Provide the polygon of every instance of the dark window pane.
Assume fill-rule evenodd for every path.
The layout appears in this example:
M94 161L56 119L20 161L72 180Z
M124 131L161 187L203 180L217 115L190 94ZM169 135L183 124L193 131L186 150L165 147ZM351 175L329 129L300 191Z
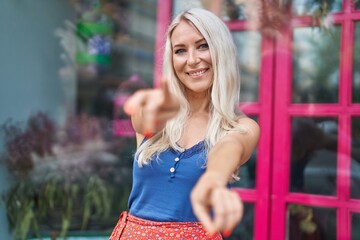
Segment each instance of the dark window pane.
M352 126L351 153L351 159L350 157L351 163L351 197L354 198L360 198L360 117L356 117L352 119Z
M322 31L318 28L309 28L298 28L294 30L293 57L293 92L292 101L295 103L336 103L338 99L339 71L339 64L340 28L338 27L331 28L331 33L326 31Z
M323 240L336 240L336 210L334 209L315 207L293 204L288 204L288 225L288 234L288 239L295 240L306 240L310 239Z
M237 239L246 240L250 240L254 239L254 204L250 203L244 203L244 214L243 218L241 222L234 230L231 236L227 238L223 238L226 240L239 240Z
M240 65L241 81L241 85L240 102L256 102L258 99L259 79L259 75L261 50L261 36L258 32L248 31L244 31L240 32L233 32L234 41L237 47L239 57Z
M355 5L356 9L360 9L360 1L358 0L355 2Z
M253 152L250 158L245 164L240 167L240 171L238 175L240 178L240 180L233 183L233 187L246 188L255 188L256 184L256 167L257 151L257 147ZM253 120L257 121L257 117L253 117L252 116Z
M321 10L321 8L325 8L326 7L330 13L339 12L342 10L342 0L328 0L324 1L308 0L294 0L292 4L292 10L294 14L299 15L314 15L316 12ZM321 5L322 1L324 5Z
M248 188L255 188L256 184L256 163L257 149L255 149L249 160L243 165L240 167L240 171L239 175L240 179L239 181L234 182L233 187Z
M337 120L330 118L317 118L295 117L292 120L292 134L291 157L290 191L295 192L326 195L336 195L336 182L337 150L337 137L338 125Z
M351 225L351 230L352 228L351 235L351 240L356 240L360 239L360 213L354 213L352 214Z
M356 22L355 25L354 51L353 52L354 59L353 68L353 87L352 98L354 103L360 103L360 22ZM360 1L357 2L360 3Z

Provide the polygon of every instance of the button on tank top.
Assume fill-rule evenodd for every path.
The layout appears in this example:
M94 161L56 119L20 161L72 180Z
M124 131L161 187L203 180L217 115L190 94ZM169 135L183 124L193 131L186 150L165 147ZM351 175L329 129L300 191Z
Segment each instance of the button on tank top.
M137 217L155 221L172 221L177 222L182 221L193 222L198 221L193 212L190 200L190 194L192 189L205 170L206 157L206 151L205 142L202 141L192 147L182 152L177 151L173 149L169 149L161 153L158 159L151 160L149 164L139 167L137 161L134 161L133 170L133 184L128 203L130 213Z

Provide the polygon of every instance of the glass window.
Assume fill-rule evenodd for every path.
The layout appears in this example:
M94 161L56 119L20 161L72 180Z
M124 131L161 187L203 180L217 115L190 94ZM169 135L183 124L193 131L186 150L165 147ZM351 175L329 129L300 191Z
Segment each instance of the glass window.
M337 150L338 123L336 119L327 118L294 117L292 120L292 131L291 154L290 191L313 194L330 195L336 195L336 182Z
M245 164L240 167L240 171L238 176L240 177L240 180L233 183L233 187L246 188L255 188L256 184L256 167L257 151L257 147L253 152L250 158ZM257 117L253 117L252 116L253 120L257 121Z
M238 239L245 240L250 240L254 239L254 218L255 214L254 209L254 204L245 202L244 205L244 214L240 224L233 230L232 235L227 238L224 238L224 240L234 240Z
M0 35L1 41L0 51L7 56L6 62L2 62L1 81L0 92L2 99L0 117L0 154L1 188L7 173L11 176L10 184L1 189L4 194L8 220L14 239L26 239L41 235L45 237L52 233L59 238L65 235L104 235L108 237L116 223L120 212L127 209L127 202L131 187L133 157L136 145L134 137L128 132L117 131L122 125L117 123L114 119L127 121L128 117L120 110L125 97L137 89L152 85L153 75L157 0L95 1L48 1L23 5L10 1L6 1L5 10L1 17L11 24L12 34ZM7 223L0 227L0 239L8 239L2 235L8 231ZM4 33L3 25L0 23L0 29ZM18 49L15 55L13 49Z
M261 55L261 37L260 33L252 31L243 31L239 32L232 32L235 43L237 47L240 64L241 84L240 102L255 102L258 100L259 80L260 65Z
M342 9L342 0L328 0L324 1L308 0L294 0L292 3L292 10L294 14L299 15L313 15L315 16L322 11L324 13L331 12L329 13L340 12Z
M293 46L293 91L292 101L295 103L336 103L338 99L339 73L340 37L340 27L335 27L329 32L316 28L306 27L308 28L299 28L295 29L293 35L294 39Z
M173 0L173 13L176 14L182 10L192 7L198 7L207 9L212 11L222 18L222 19L226 21L233 20L242 20L246 18L246 10L252 7L254 5L246 4L246 1L238 1L228 0L224 1L204 0Z
M360 199L360 117L354 117L352 120L352 126L351 151L351 159L350 157L351 165L351 197Z
M360 226L360 213L352 213L351 224L351 240L355 240L360 239L360 230L359 232Z
M289 204L287 210L287 222L288 229L287 230L288 239L306 239L329 240L336 240L336 210L334 209L315 207L293 204Z
M353 67L353 78L352 95L352 99L353 103L360 103L360 54L360 23L359 21L355 23L355 28L354 47L353 56L354 60ZM360 3L360 1L357 2Z
M360 1L356 0L358 1L355 1L355 7L356 9L360 9Z

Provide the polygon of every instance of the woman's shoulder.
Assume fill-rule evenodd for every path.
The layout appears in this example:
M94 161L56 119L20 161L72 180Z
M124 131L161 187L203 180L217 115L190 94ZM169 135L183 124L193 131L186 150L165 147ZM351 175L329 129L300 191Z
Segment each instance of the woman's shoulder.
M250 131L258 135L260 132L260 128L258 123L253 119L245 115L242 115L237 119L238 127L242 129L246 132Z

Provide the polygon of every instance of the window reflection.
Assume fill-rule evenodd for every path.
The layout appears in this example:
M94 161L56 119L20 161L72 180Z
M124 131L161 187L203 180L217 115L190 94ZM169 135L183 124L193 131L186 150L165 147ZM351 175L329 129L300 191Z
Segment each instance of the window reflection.
M254 239L254 204L245 202L244 205L244 214L242 219L240 223L233 231L232 235L228 238L224 238L224 240L239 240L237 239L246 240L250 240Z
M360 9L360 1L356 1L355 3L355 7L356 9Z
M185 9L192 7L198 7L207 9L212 11L221 17L224 21L237 20L242 20L246 19L246 9L250 7L250 8L254 6L254 3L250 4L247 4L247 1L223 0L215 0L217 1L211 0L173 0L173 13L175 14Z
M51 1L47 4L33 3L26 10L9 0L7 5L9 10L8 19L14 19L13 24L17 37L5 43L13 48L22 47L15 57L9 58L4 69L9 69L4 75L8 80L0 89L9 89L4 101L12 104L3 105L0 124L1 160L4 165L1 170L4 174L5 162L8 169L7 174L12 177L9 185L4 187L4 199L8 199L6 207L9 223L9 231L21 231L13 234L15 239L26 239L18 235L46 237L50 232L59 238L61 233L70 235L72 231L108 235L114 227L120 212L127 208L127 201L131 186L131 179L133 156L136 145L134 137L127 137L114 134L114 119L128 119L122 111L114 108L116 101L127 95L138 88L152 85L153 79L156 14L157 0L143 0L133 1L124 1ZM33 17L44 19L44 21L34 21ZM25 16L21 18L13 17L20 14ZM23 71L12 71L16 67ZM26 86L26 92L19 86ZM29 29L29 22L33 23Z
M339 71L339 65L340 27L334 27L330 34L317 28L298 28L294 30L293 57L293 103L334 103L338 101Z
M354 49L353 54L354 63L353 64L353 83L352 90L353 88L352 97L354 103L360 103L360 66L360 39L360 22L356 22L355 25ZM357 2L360 3L360 1Z
M352 119L352 123L351 128L352 126L351 151L351 197L360 199L360 117L356 117Z
M299 15L316 15L318 11L325 10L323 11L328 11L332 13L341 11L342 7L342 0L328 0L324 1L310 0L294 0L292 3L292 10L294 14Z
M250 158L244 165L240 167L240 170L239 174L240 180L235 182L234 181L233 187L246 188L255 188L256 184L256 163L257 149L255 149L252 154Z
M290 191L314 194L329 195L336 195L336 184L337 146L338 124L336 119L326 118L317 118L295 117L292 120L292 132L291 155Z
M261 37L260 33L251 31L243 31L241 32L233 32L233 36L237 49L240 63L241 85L240 102L255 102L258 100L259 78L261 43Z
M351 232L351 240L356 240L360 239L360 230L359 232L360 224L360 213L353 213L351 219L351 227L352 231Z
M109 119L113 119L114 101L124 85L136 77L140 87L149 87L153 85L154 54L156 21L156 1L142 1L123 1L120 3L109 3L105 4L102 10L108 17L108 25L113 29L111 45L110 59L106 66L98 62L82 62L78 63L79 67L77 90L76 98L77 112L86 113L90 115L105 117ZM80 23L86 22L88 15L92 14L91 9L85 3L79 2L79 6ZM78 42L82 42L83 45L89 45L88 41L97 36L97 34L89 39L83 37L78 33ZM89 48L85 47L77 51L87 55L93 55ZM94 45L98 48L102 49L103 47L95 41ZM94 23L103 22L103 18L95 19L98 20ZM88 33L87 28L83 32Z
M336 213L335 209L322 208L318 207L304 206L306 205L289 204L287 209L288 213L288 219L288 239L295 240L315 239L318 240L336 240Z
M233 183L233 187L246 188L255 188L256 184L256 164L258 149L257 151L257 147L253 152L249 159L245 164L240 167L240 171L238 175L240 178L240 180ZM257 121L257 117L253 117L249 116L250 117L254 120Z

